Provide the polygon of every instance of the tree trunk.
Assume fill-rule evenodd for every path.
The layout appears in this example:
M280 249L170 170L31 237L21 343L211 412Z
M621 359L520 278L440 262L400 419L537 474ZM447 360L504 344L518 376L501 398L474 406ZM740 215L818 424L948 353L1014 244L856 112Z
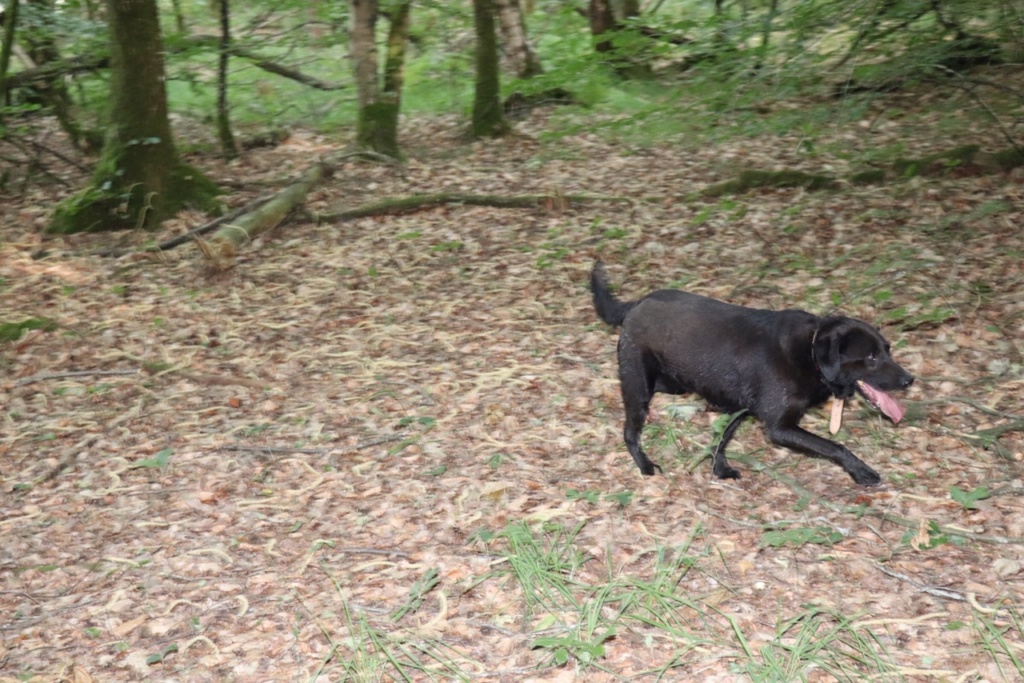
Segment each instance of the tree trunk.
M111 42L111 100L110 121L102 153L89 187L59 205L48 231L62 233L156 227L163 220L187 205L208 209L215 207L216 186L199 172L180 161L173 143L168 115L162 47L156 0L106 0Z
M617 17L611 0L589 0L588 16L596 51L604 56L605 62L614 69L619 76L630 79L647 79L653 74L648 56L641 51L617 49L614 38L603 37L623 28L623 24ZM638 4L631 2L624 2L622 8L624 18L635 18L639 11Z
M351 54L357 83L359 108L357 122L356 145L363 149L372 151L394 158L399 158L398 127L405 46L407 42L410 2L402 2L393 8L392 21L389 32L383 86L379 74L379 60L376 39L376 25L379 12L377 0L351 0L352 29L351 34Z
M18 4L18 0L9 0L4 16L3 29L3 41L0 47L0 107L7 105L7 78L15 33Z
M504 118L500 97L499 58L495 25L493 0L473 0L477 43L475 95L472 116L472 136L476 138L501 136L507 132L509 128Z
M375 36L378 7L377 0L351 0L351 13L352 19L350 49L350 56L353 63L358 92L358 103L360 111L379 100L378 65L377 48Z
M402 89L404 81L404 60L409 28L411 1L406 1L392 7L381 95L375 111L379 119L375 125L375 140L372 150L397 159L401 156L398 141L398 129Z
M595 50L600 53L613 51L613 44L611 40L599 40L600 36L615 29L616 24L610 0L590 0L588 7L588 17L592 35L595 40Z
M229 0L219 0L221 30L218 73L217 128L223 156L227 159L235 159L238 155L238 149L231 129L229 109L227 98L227 81L230 50L230 17Z
M351 54L357 83L359 108L357 122L356 145L363 149L372 151L394 158L401 157L397 136L405 45L407 41L410 2L403 2L395 7L388 38L384 81L383 86L379 74L379 60L376 39L376 25L379 12L377 0L351 0L352 29L351 34Z
M543 70L539 59L528 39L526 31L524 17L519 0L495 0L496 7L507 55L518 78L525 79L542 74Z
M773 23L778 11L778 0L770 0L769 7L764 20L761 43L758 48L759 55L755 64L754 69L759 70L763 67L768 57L770 46L771 34L773 30Z

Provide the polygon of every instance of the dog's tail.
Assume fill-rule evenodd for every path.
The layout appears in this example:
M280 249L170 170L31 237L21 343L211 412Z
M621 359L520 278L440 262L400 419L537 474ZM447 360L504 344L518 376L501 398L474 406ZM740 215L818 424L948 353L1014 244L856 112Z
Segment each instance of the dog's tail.
M606 276L603 264L599 260L594 263L590 276L590 282L594 306L598 316L609 325L621 326L628 312L635 306L637 302L623 302L616 298L612 292Z

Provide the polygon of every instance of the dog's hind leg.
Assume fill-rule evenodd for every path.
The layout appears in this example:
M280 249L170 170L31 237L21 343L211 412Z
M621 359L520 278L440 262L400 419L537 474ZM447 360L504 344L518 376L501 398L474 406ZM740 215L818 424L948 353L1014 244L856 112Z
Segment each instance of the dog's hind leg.
M651 461L641 447L640 441L643 427L647 417L650 403L656 382L656 371L645 363L643 352L631 343L624 333L620 338L619 347L619 367L620 383L625 413L624 440L627 448L642 474L648 476L654 475L656 469L661 472L661 467Z
M741 410L733 415L716 446L713 455L713 473L717 478L724 479L740 479L740 472L734 468L730 466L725 455L726 447L739 426L750 413L746 410Z

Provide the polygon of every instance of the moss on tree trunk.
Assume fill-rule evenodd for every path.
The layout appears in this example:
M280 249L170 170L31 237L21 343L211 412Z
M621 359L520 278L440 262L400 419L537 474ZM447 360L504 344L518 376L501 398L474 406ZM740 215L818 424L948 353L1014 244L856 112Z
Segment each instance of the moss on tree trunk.
M359 109L357 131L357 143L360 148L367 149L395 158L400 158L400 150L397 137L398 122L400 110L400 104L396 101L385 101L389 98L382 96L380 101L366 105Z
M188 205L206 209L215 207L216 186L199 172L179 160L173 143L168 116L161 37L155 0L106 0L111 39L111 99L110 122L102 153L89 187L59 205L47 231L64 233L156 227L163 220Z
M352 28L351 51L359 93L359 109L357 119L356 143L360 148L380 153L397 159L401 157L398 139L398 127L403 81L404 59L407 42L411 2L401 2L391 5L389 15L391 23L387 40L386 60L383 71L383 84L378 73L378 61L376 40L377 0L352 0Z
M504 118L500 95L499 62L493 0L474 0L474 12L477 44L476 57L476 77L475 92L472 116L472 134L474 138L487 137L498 137L508 132L509 126Z

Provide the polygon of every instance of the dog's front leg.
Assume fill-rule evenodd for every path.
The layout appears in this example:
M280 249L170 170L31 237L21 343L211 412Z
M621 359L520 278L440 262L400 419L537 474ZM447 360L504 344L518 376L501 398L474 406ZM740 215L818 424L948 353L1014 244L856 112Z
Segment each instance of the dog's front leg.
M766 434L773 443L814 456L825 458L841 466L853 479L856 483L865 486L874 486L881 483L881 478L875 471L846 448L839 444L811 433L795 425L766 425Z
M729 465L725 452L726 447L739 426L749 414L745 409L735 414L725 429L715 449L712 457L713 465L713 473L717 478L724 479L740 479L740 472Z

